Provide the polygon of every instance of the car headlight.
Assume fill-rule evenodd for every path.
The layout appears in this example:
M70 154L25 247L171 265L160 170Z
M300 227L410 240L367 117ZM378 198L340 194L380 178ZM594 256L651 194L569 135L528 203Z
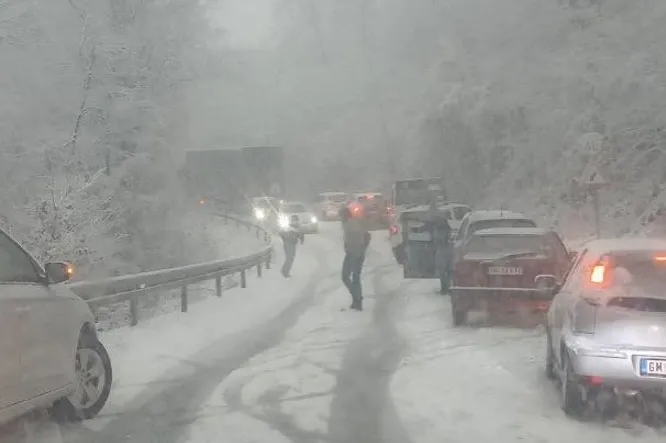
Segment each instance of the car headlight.
M317 217L315 216L311 216L310 220L312 224L313 223L317 223L318 221Z
M289 218L285 215L280 215L278 219L278 224L280 228L285 228L289 227Z
M255 217L260 220L263 220L265 217L265 212L261 209L255 209Z

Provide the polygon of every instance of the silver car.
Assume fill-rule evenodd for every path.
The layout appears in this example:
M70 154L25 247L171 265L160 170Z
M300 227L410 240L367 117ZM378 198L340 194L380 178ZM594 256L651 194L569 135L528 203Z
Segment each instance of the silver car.
M94 317L87 303L62 284L73 275L73 267L66 263L49 263L43 268L16 242L0 229L0 356L0 425L31 411L50 408L58 419L75 419L92 418L101 410L108 398L112 381L112 370L109 356L97 337Z
M600 398L662 398L666 384L666 279L666 241L654 239L614 239L592 241L583 246L561 287L554 287L556 294L547 315L547 329L546 371L548 378L560 380L561 406L568 415L578 415ZM548 276L539 276L545 280L550 279L553 286L555 281Z

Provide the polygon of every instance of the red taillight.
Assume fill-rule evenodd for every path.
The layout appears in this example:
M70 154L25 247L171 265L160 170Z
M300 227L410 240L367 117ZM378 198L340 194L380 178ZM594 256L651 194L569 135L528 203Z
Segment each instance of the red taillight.
M604 379L602 377L598 376L584 376L584 380L588 385L595 386L599 386L603 384L604 383Z
M399 229L398 226L394 225L391 225L390 228L390 233L394 235L398 234Z

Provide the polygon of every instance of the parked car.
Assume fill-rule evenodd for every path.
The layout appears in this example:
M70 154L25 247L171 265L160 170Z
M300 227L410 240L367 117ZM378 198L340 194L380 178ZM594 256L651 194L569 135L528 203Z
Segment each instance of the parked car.
M64 419L93 418L104 406L109 396L112 379L112 369L109 356L96 334L94 317L86 302L62 284L73 275L73 268L69 263L58 262L40 266L24 249L0 229L0 324L4 328L0 342L0 423L4 423L32 411L52 407L54 414Z
M451 288L451 305L454 326L458 326L466 322L468 311L482 309L489 313L517 311L547 312L553 296L548 287L543 287L542 275L549 275L557 282L562 282L569 267L570 259L564 244L556 233L539 228L492 228L474 232L460 248L460 254L453 271L453 284Z
M302 233L319 233L319 220L313 212L306 207L306 205L300 202L281 202L279 207L278 220L278 230L286 229L289 226L292 216L296 216L300 225Z
M560 380L561 406L567 415L580 415L588 405L605 400L615 402L625 400L638 402L641 407L659 401L663 410L663 393L666 388L666 257L666 241L659 239L625 239L593 240L582 247L565 281L561 284L551 276L543 276L556 294L548 313L546 332L546 373L548 378Z
M316 205L318 214L319 214L321 220L326 221L339 221L340 217L339 213L342 206L346 203L349 198L348 194L344 192L339 192L324 192L319 194Z
M462 246L474 233L480 230L492 228L511 227L522 228L537 227L536 223L524 214L506 210L478 210L468 212L463 218L454 241L454 257L457 259Z

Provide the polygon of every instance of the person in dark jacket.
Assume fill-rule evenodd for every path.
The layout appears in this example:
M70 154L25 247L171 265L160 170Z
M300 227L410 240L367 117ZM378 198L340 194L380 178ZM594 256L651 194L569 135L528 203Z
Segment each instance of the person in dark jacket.
M349 291L352 299L351 309L361 311L363 298L362 295L361 274L365 258L366 251L371 240L371 236L365 225L363 209L361 205L352 203L343 212L342 216L343 238L345 254L342 266L342 281Z
M283 245L285 254L285 260L281 270L282 275L286 278L290 277L290 273L295 257L297 244L299 240L302 245L304 242L304 235L301 230L297 215L292 215L290 221L288 228L280 232L279 234L283 241Z
M451 277L452 255L452 245L450 240L451 230L446 214L437 207L436 202L432 202L428 212L428 228L431 233L435 249L435 267L437 275L440 281L440 294L447 294L449 291Z

